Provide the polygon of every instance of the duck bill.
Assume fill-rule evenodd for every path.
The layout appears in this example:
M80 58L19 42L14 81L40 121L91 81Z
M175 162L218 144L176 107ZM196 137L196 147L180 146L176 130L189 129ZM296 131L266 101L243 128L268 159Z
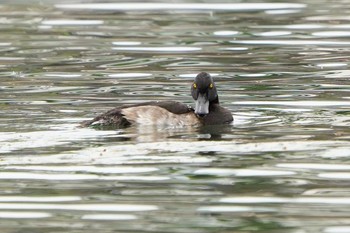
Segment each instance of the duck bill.
M208 114L209 112L209 102L206 96L207 95L199 94L197 99L195 103L195 114L196 114L201 117L202 117Z

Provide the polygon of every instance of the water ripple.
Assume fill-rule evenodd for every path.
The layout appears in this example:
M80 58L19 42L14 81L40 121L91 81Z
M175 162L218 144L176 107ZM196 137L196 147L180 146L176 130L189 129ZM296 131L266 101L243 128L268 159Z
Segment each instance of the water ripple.
M199 47L114 47L111 49L115 50L124 51L147 52L191 52L203 50Z
M213 34L217 36L230 36L239 34L241 32L235 31L215 31Z
M312 107L325 107L330 106L328 107L335 106L350 106L350 102L346 101L242 101L238 102L233 102L233 104L242 105L257 105L255 106L264 105L273 105L290 106L294 106L303 107L307 106Z
M214 168L208 168L206 169L200 169L195 171L194 174L199 175L205 175L226 176L236 176L240 177L241 176L245 177L254 176L282 176L295 175L296 173L291 171L273 170L269 170L249 169L234 169Z
M261 197L257 196L249 197L251 196L247 196L245 197L227 197L223 198L218 202L227 203L243 204L250 203L286 203L307 204L332 204L341 205L346 204L346 205L350 204L350 198L344 197L345 198L339 197L299 197L295 198L275 197Z
M316 170L350 170L350 165L340 164L332 164L326 163L328 164L309 163L281 163L276 165L278 167L287 168L300 169L304 169L311 170L309 169Z
M258 213L271 212L275 212L279 211L275 208L261 207L257 207L239 206L202 206L204 207L199 207L198 210L200 212L209 213L213 213L220 212L218 213L233 212L241 212Z
M102 3L96 0L78 3L31 0L22 5L6 0L7 4L1 4L0 87L0 215L2 231L31 232L179 232L183 233L208 232L345 232L349 231L350 179L350 168L347 162L350 157L349 52L350 20L347 1L309 1L305 4L281 1L275 2L228 3L145 2L118 2ZM235 118L232 125L177 129L165 128L130 127L125 129L101 130L77 127L80 122L117 106L157 100L174 100L193 105L189 89L194 77L201 71L207 71L214 76L219 92L221 104L230 110Z
M350 172L334 172L330 173L320 173L318 176L318 177L328 179L345 180L350 180Z
M82 172L97 173L108 174L129 173L144 173L157 171L159 169L152 167L130 167L124 166L120 167L116 166L109 167L103 166L105 167L87 166L27 166L23 167L17 166L7 166L9 167L4 167L4 169L25 170L49 171L70 172Z
M331 226L329 227L325 227L322 232L327 233L346 233L350 232L350 226Z
M20 211L22 212L16 212L0 211L0 219L36 219L47 218L52 217L52 214L43 212L26 212Z
M128 214L86 214L81 217L81 219L86 220L107 220L111 221L120 220L124 221L125 220L134 220L138 219L137 216Z
M149 10L153 11L162 10L199 10L222 11L248 11L280 9L301 8L307 7L305 4L291 3L232 3L234 4L226 3L217 3L213 4L203 3L187 3L183 4L179 3L94 3L83 4L56 4L55 7L64 9L75 10L108 10L131 11L129 10L138 11L142 11Z
M296 140L292 141L261 142L257 143L243 143L232 141L227 142L203 141L184 141L141 143L131 146L127 144L123 145L103 147L91 148L84 149L73 153L42 156L27 156L22 158L14 157L5 157L1 162L2 165L37 164L55 164L64 162L77 163L85 163L92 161L96 164L131 164L174 163L186 164L197 163L208 163L212 162L214 158L199 156L195 154L199 152L204 153L210 152L221 153L232 153L233 150L236 153L244 153L282 151L285 153L289 151L312 151L330 146L346 146L347 144L341 141L313 141ZM161 156L154 154L156 150L160 153L181 152L185 155ZM99 177L92 175L81 175L76 178L85 179L96 179ZM328 150L324 150L317 156L322 156L328 153ZM44 174L37 174L37 178L45 178ZM53 175L51 179L59 179L58 175ZM67 175L67 179L74 179L73 175ZM37 147L40 145L32 142L31 146ZM25 173L20 176L26 178ZM45 142L40 141L43 147ZM12 175L8 173L8 178ZM194 154L193 156L188 156Z
M152 76L152 74L150 73L118 73L116 74L112 74L108 75L109 77L116 78L142 78Z
M324 31L320 32L316 32L312 33L313 36L322 37L350 37L350 32L348 31Z
M82 25L100 25L104 23L104 21L102 20L75 20L63 19L59 19L57 20L46 20L42 21L42 24L45 25L52 25L56 26L63 25L63 26L70 25L75 25L73 26Z
M45 196L36 197L32 196L0 196L0 202L68 202L81 201L82 199L81 197L77 196L53 196L49 197Z
M0 209L17 210L72 210L91 211L95 211L118 212L123 212L127 211L128 212L151 211L158 210L158 207L153 205L148 205L126 204L114 204L110 203L102 204L48 204L34 203L36 204L28 203L22 203L18 204L14 203L0 203Z
M239 44L263 45L286 45L291 46L310 45L318 45L337 46L346 46L350 45L350 42L344 41L335 41L315 40L305 40L297 39L299 40L290 39L286 39L284 40L240 40L230 41L230 43Z
M49 174L45 173L39 174L41 173L21 172L2 172L0 175L0 180L51 180L60 180L64 181L71 180L95 180L100 178L96 175L76 174Z

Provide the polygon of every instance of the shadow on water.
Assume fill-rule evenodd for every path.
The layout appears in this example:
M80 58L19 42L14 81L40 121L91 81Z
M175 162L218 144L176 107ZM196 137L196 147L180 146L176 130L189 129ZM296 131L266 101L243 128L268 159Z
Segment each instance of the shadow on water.
M198 137L199 140L214 140L212 141L218 140L220 141L225 140L225 136L232 135L234 132L234 127L231 125L207 125L209 126L204 126L200 127L197 129ZM231 138L230 137L226 137L226 140L231 140Z
M232 134L233 126L229 125L222 126L220 125L212 125L214 126L191 127L171 128L173 127L146 126L135 126L127 127L122 129L113 127L93 127L92 130L114 131L116 135L113 138L109 137L105 139L105 142L110 141L120 142L125 141L133 141L142 142L149 141L149 142L169 140L174 139L206 141L204 140L215 141L230 140L232 139L228 136Z

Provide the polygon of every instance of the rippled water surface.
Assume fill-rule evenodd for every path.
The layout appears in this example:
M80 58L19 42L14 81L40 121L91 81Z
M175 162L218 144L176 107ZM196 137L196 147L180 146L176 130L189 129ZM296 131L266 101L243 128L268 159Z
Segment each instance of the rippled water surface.
M181 233L276 232L300 233L313 232L336 233L350 232L350 129L349 73L350 29L349 5L347 1L296 1L289 3L257 1L224 1L220 4L181 1L144 3L90 1L84 4L74 1L32 1L4 1L0 6L0 167L0 225L2 233L115 232L177 232ZM77 127L80 122L116 106L150 100L175 100L192 105L189 87L194 76L201 71L207 71L215 77L221 104L231 110L235 120L231 126L201 128L133 127L117 130L100 130Z

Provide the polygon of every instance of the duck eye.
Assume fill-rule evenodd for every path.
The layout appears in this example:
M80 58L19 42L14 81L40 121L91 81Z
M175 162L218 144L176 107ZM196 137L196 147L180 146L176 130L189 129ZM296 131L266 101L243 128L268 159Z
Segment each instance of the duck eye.
M197 84L195 83L193 83L193 88L196 89L197 88Z
M209 88L212 89L213 87L213 83L210 83Z

